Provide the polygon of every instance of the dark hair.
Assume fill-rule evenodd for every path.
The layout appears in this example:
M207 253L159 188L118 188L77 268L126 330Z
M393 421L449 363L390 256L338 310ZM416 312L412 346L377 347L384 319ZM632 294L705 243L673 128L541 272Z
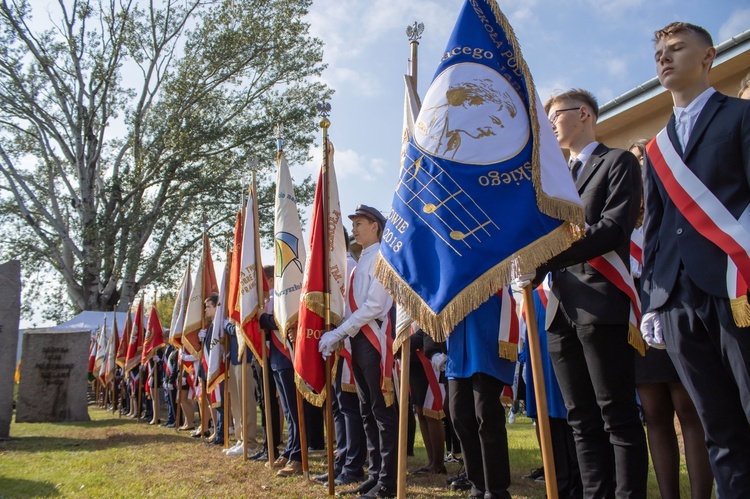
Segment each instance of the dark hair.
M210 302L214 308L218 305L219 294L214 292L210 296L205 299L206 304Z
M714 45L710 33L705 29L699 26L685 22L672 22L663 28L654 32L654 43L656 43L664 38L683 32L688 32L697 36L706 46L711 47Z
M274 266L272 265L264 265L263 270L264 274L267 279L270 279L274 277Z
M578 88L575 88L558 94L554 94L545 102L544 107L546 113L548 113L553 104L563 101L573 101L584 105L590 109L594 115L595 121L598 117L599 113L599 106L596 97L590 92L586 90Z
M742 93L749 87L750 87L750 71L741 81L739 90L738 95L738 97L741 97Z
M634 141L630 143L626 149L629 151L634 148L638 148L643 156L645 157L646 153L646 146L650 139L641 138Z

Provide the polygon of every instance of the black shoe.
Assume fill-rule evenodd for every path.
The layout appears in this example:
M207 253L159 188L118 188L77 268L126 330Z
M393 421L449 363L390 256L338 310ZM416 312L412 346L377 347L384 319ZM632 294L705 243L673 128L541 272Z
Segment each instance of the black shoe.
M215 445L222 446L224 445L224 441L222 440L217 439L211 442L210 441L210 445Z
M465 471L461 471L456 475L448 477L446 480L447 485L449 486L454 482L461 479L466 479L466 475Z
M265 450L261 450L250 456L249 457L248 459L254 461L268 461L268 455L266 451Z
M396 498L396 490L383 484L382 482L378 482L377 484L366 493L360 496L360 499L389 498Z
M532 470L528 475L523 475L522 478L533 480L537 481L540 477L543 481L544 475L544 471L543 467Z
M323 483L327 483L329 476L327 472L312 477L312 480ZM338 476L334 472L334 477Z
M469 490L472 488L472 485L467 478L460 478L450 484L450 490L454 491Z
M347 485L363 482L365 478L364 479L364 475L359 476L353 475L346 473L341 473L335 478L334 482L336 486Z
M363 482L360 486L354 489L342 492L339 494L340 496L355 495L360 495L368 492L378 484L377 479L373 477L369 477L368 479Z

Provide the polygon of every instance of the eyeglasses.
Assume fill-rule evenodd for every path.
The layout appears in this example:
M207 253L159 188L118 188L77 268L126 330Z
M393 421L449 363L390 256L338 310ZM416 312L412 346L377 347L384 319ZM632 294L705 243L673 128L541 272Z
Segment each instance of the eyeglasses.
M580 110L580 105L579 107L575 107L563 109L558 110L554 111L553 115L549 120L551 124L555 124L560 114L561 113L567 111L576 110Z

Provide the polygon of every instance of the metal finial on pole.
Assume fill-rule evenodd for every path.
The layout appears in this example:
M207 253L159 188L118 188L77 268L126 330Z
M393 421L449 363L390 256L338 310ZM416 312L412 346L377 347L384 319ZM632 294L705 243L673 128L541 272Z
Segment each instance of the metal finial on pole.
M284 129L283 123L278 123L274 128L274 133L276 137L277 143L277 151L282 153L284 145L284 141L283 137Z
M424 30L424 23L419 22L415 21L412 25L407 26L406 33L408 37L411 42L418 42Z
M328 129L331 123L328 117L331 111L331 104L325 101L322 101L316 105L316 108L320 117L319 125L323 131L324 140L327 139ZM324 155L327 154L324 148Z
M254 156L247 158L247 166L250 171L254 173L256 172L258 168L259 162L258 158Z
M417 87L418 49L419 41L424 30L424 23L415 21L412 25L407 26L406 31L407 36L410 42L411 50L409 73L412 78L415 91L416 91Z

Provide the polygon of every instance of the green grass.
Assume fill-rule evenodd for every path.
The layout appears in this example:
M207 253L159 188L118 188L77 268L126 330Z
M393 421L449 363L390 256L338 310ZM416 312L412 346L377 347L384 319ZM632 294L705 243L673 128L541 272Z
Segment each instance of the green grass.
M17 498L50 497L281 497L309 498L326 496L327 489L321 485L305 481L301 478L280 478L261 464L223 455L219 447L205 445L181 433L114 416L110 413L90 406L91 421L84 423L24 423L11 425L11 439L0 443L0 497ZM522 479L522 475L542 464L531 420L519 416L515 424L507 425L510 451L512 480L511 493L516 498L543 498L545 494L544 484ZM410 476L407 480L409 497L428 497L445 498L466 497L466 493L452 493L445 488L445 475L437 476ZM417 433L415 456L409 458L408 469L415 469L426 464L421 436ZM311 474L325 472L325 454L313 453L310 457ZM652 469L649 478L649 497L660 497ZM684 497L689 497L689 488L683 464L682 474ZM458 464L448 464L448 473L453 474L458 471Z

